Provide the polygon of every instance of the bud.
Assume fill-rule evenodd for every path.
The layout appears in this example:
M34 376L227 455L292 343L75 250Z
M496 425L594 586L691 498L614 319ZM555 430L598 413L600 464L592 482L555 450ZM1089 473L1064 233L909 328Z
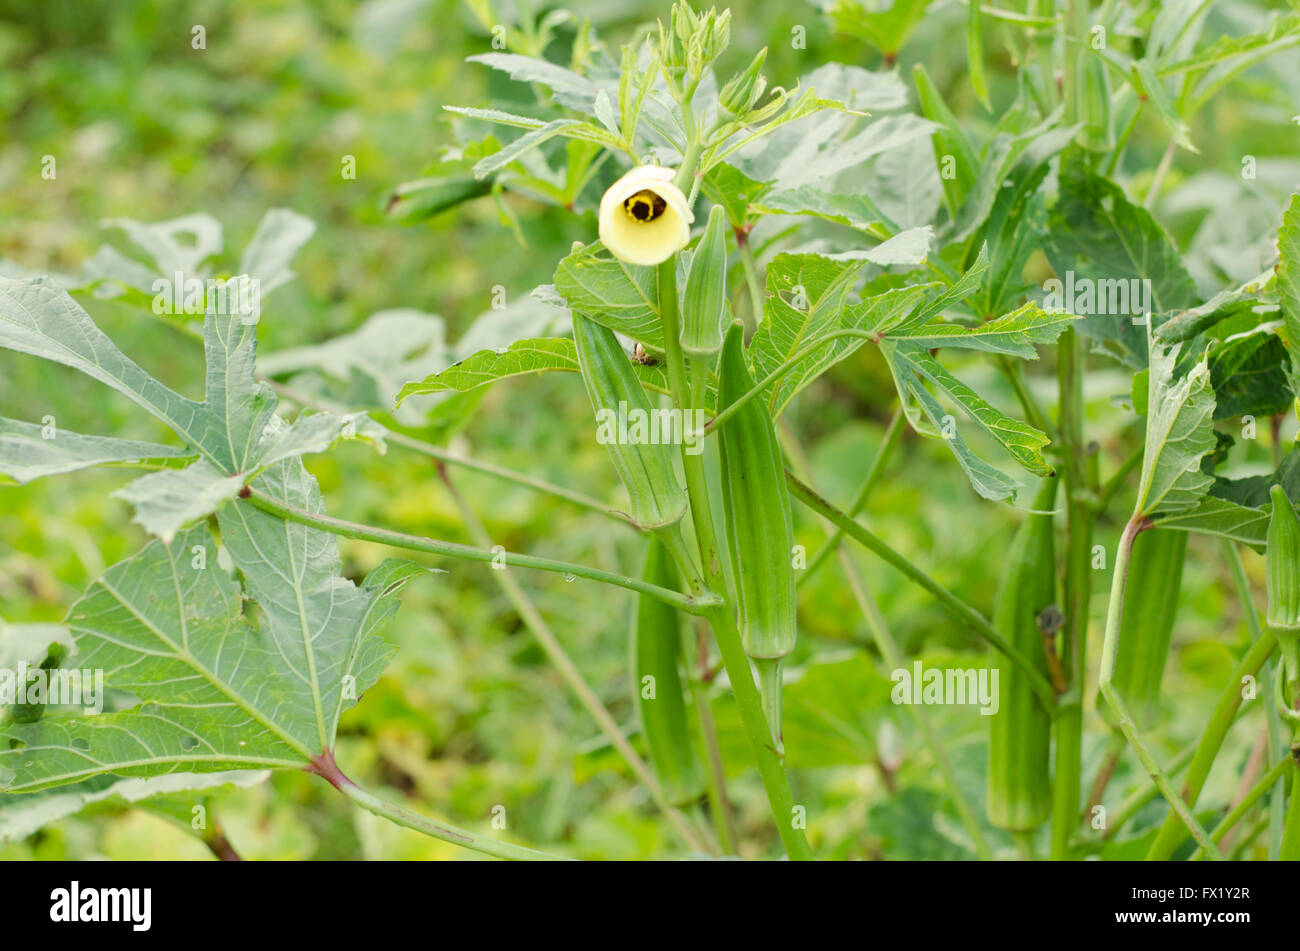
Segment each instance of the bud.
M704 356L716 353L723 344L723 329L726 322L727 272L726 229L725 213L721 206L715 205L710 212L705 232L696 249L691 261L686 283L680 338L683 350L694 356Z
M723 88L719 95L719 103L722 108L735 117L745 116L765 91L766 81L761 74L768 48L764 47L756 56L749 66L744 72L733 77Z

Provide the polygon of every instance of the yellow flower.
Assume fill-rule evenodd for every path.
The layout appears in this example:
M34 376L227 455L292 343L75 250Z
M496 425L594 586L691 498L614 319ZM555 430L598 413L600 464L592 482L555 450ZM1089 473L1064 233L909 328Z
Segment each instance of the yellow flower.
M626 173L607 190L602 198L599 211L599 237L615 257L632 264L650 266L663 262L688 243L690 225L694 218L684 194L672 181L675 173L672 169L656 166L639 166Z

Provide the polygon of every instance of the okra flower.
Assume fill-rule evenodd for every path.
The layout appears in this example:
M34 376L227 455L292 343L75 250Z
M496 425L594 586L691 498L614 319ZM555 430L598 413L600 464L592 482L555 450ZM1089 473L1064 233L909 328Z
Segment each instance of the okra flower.
M638 166L625 174L608 189L602 198L599 211L599 237L616 258L635 265L654 266L666 260L688 243L690 225L694 219L685 195L672 181L675 173L672 169L656 166Z

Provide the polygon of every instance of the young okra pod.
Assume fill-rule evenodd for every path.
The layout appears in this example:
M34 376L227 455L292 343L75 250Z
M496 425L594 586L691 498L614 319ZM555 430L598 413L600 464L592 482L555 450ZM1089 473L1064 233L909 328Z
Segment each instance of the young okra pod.
M681 632L678 614L674 608L649 595L640 595L636 606L632 636L636 696L643 734L653 767L670 802L676 805L686 805L699 799L704 793L704 780L690 739L686 706L678 666L681 649ZM662 587L676 588L677 578L667 551L658 539L650 538L642 576L644 580Z
M692 257L686 283L684 302L679 338L684 352L696 357L711 356L721 348L723 340L723 328L727 310L727 262L725 213L721 206L715 205L710 212L705 232Z
M1050 750L1051 720L1023 673L998 654L992 660L1000 666L998 709L989 719L987 810L991 824L1015 832L1030 832L1047 819L1051 808ZM1048 478L1034 500L1034 514L1027 515L1014 536L995 595L993 625L1005 639L1031 661L1042 676L1050 675L1038 615L1055 602L1055 577L1053 517L1050 512L1054 504L1057 480Z
M1300 517L1281 486L1276 485L1271 488L1272 511L1266 537L1266 562L1267 622L1277 635L1286 671L1281 681L1288 691L1287 696L1278 699L1289 708L1293 708L1296 698L1291 687L1300 679Z
M611 330L576 313L573 317L573 333L580 369L598 422L603 424L607 419L638 415L644 419L653 420L649 400L628 357ZM605 442L610 457L629 495L632 520L642 529L662 528L680 520L687 508L688 500L674 469L672 446L663 442L634 443L615 438Z
M1112 683L1142 727L1149 726L1157 713L1163 674L1170 648L1188 541L1188 533L1174 530L1148 530L1137 535L1131 553ZM1098 708L1112 725L1118 727L1108 703L1098 702Z
M794 649L796 637L795 577L792 563L793 523L782 455L765 401L761 398L750 399L718 429L726 530L745 649L758 669L764 704L776 748L781 751L780 730L781 659ZM722 349L718 407L728 407L756 385L745 360L742 326L737 322L731 326Z

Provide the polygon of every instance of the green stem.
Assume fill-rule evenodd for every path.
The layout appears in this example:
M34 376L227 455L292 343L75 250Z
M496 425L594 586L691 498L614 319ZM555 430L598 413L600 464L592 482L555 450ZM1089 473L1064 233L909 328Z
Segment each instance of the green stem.
M715 829L725 855L737 855L739 838L737 833L727 790L725 767L718 740L716 725L713 718L707 689L699 676L693 672L688 680L704 745L708 767L706 778L711 813Z
M464 456L390 428L385 428L384 436L386 440L439 461L475 471L556 497L630 525L626 516L611 509L609 505L583 493L490 463ZM282 396L305 407L337 414L345 414L354 411L307 396L268 378L261 377Z
M650 768L636 752L608 710L586 681L527 594L508 571L490 572L519 615L570 688L638 778L646 787L659 810L668 818L690 850L702 851L702 847L681 813L670 804L662 787ZM456 489L446 469L440 466L440 474L447 489L458 509L470 535L480 546L490 546L490 537L477 515Z
M1211 837L1215 843L1220 843L1237 822L1276 784L1278 791L1275 797L1280 802L1285 784L1285 773L1294 767L1291 757L1286 756L1276 762L1254 785L1238 803L1215 828ZM1192 856L1192 860L1199 860L1205 857L1204 849L1198 849L1196 853Z
M849 517L856 517L865 505L878 483L901 440L905 415L900 407L895 412L888 425L880 448L875 455L872 462L847 511ZM838 549L844 537L844 530L836 525L829 536L815 554L796 582L800 587L807 582Z
M1064 624L1062 630L1061 670L1068 686L1054 724L1055 743L1050 858L1056 862L1069 858L1070 844L1079 826L1082 769L1083 698L1085 686L1087 638L1092 579L1091 548L1097 512L1090 506L1085 459L1083 380L1086 357L1077 333L1072 327L1062 335L1058 349L1059 431L1064 453L1063 470L1067 512L1066 529L1067 544L1064 587Z
M979 613L926 574L868 530L787 471L787 482L794 497L839 528L847 535L893 566L913 581L928 591L955 616L1018 666L1029 680L1036 694L1047 710L1055 712L1056 697L1049 682L1023 654L1015 648Z
M248 500L260 509L288 521L313 527L342 537L385 545L396 548L481 562L499 562L511 566L532 568L614 585L651 596L689 614L701 615L718 600L707 593L697 596L686 595L625 575L558 560L502 551L498 552L369 526L313 512L283 503L260 492L249 489Z
M1242 681L1248 676L1256 676L1277 645L1276 635L1267 628L1251 646L1238 664L1215 705L1208 723L1199 740L1183 786L1182 795L1188 806L1194 807L1228 731L1235 721L1237 712L1243 700ZM1147 853L1147 860L1167 861L1183 840L1186 833L1177 815L1171 813L1165 821Z
M345 779L336 785L340 792L355 803L373 814L428 836L502 859L527 861L531 860L564 861L563 857L498 840L434 821L404 807L383 799Z
M1187 804L1177 792L1141 738L1134 719L1125 702L1113 684L1128 570L1133 543L1138 533L1148 527L1147 519L1136 517L1126 524L1116 555L1108 610L1099 681L1100 692L1115 713L1119 726L1136 754L1187 829L1212 858L1222 861L1222 856Z
M923 707L915 704L905 704L904 708L910 716L935 760L957 812L971 839L977 858L991 862L993 856L978 818L963 791L942 743ZM889 668L896 670L904 667L904 659L888 628L887 623L874 598L863 584L848 553L841 548L839 555L841 566L850 588L866 619L871 634L882 657Z
M1221 547L1228 563L1242 613L1247 625L1252 643L1258 642L1263 635L1258 614L1255 608L1249 583L1236 544L1227 539L1222 539ZM1285 818L1284 783L1279 779L1278 794L1270 802L1269 825L1269 857L1275 861L1278 857ZM1266 731L1269 756L1276 755L1283 747L1281 718L1275 704L1265 704ZM1273 665L1271 661L1265 663L1263 681L1271 681L1271 669Z
M749 297L754 329L761 325L763 318L763 308L764 296L758 273L757 262L747 235L742 239L738 237L738 246Z
M1159 794L1159 790L1149 774L1143 783L1136 788L1121 802L1113 820L1108 822L1100 837L1103 841L1110 838L1130 820L1143 807ZM1166 770L1167 776L1174 777L1191 761L1197 744L1192 743L1179 752L1170 762Z
M749 390L715 415L706 425L704 430L706 434L712 433L723 423L732 416L750 400L759 396L775 381L799 363L834 340L844 338L879 339L880 335L874 331L868 331L857 329L847 329L826 334L813 343L799 350L791 357L783 362Z
M1297 761L1294 750L1288 759L1292 766L1292 776L1290 800L1288 805L1284 830L1278 857L1283 861L1293 861L1300 860L1300 761Z
M1144 456L1145 446L1141 445L1133 450L1120 466L1109 478L1099 491L1097 501L1097 508L1099 512L1104 512L1116 493L1122 487L1127 476L1141 465Z
M1013 362L1005 354L999 354L997 360L1001 371L1011 387L1029 423L1044 433L1051 435L1052 427L1030 391L1024 379L1022 364L1018 361Z
M1134 131L1143 110L1146 100L1138 97L1135 104L1133 115L1126 125L1113 150L1107 164L1104 174L1107 178L1112 177L1131 136Z

